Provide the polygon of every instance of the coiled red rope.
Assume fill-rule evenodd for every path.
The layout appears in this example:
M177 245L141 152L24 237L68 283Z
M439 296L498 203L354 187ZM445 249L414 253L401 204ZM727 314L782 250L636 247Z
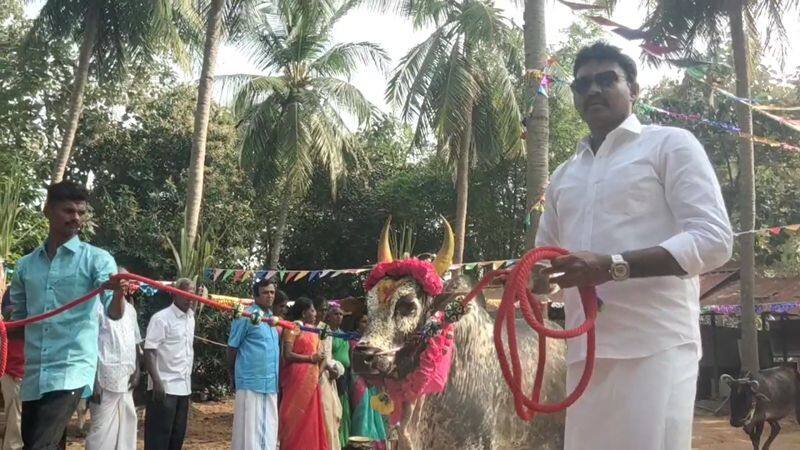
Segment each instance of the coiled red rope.
M7 358L7 329L22 327L32 323L40 322L88 301L104 291L104 287L100 287L79 298L48 312L16 321L8 321L0 320L0 377L5 373ZM160 290L194 300L219 310L232 311L233 307L169 286L136 274L125 273L113 275L111 279L127 279L147 284ZM292 329L296 327L294 323L270 317L266 317L261 320L273 326L280 326L284 328ZM242 316L251 317L250 313L242 311Z
M595 322L598 310L598 299L594 287L579 288L580 296L586 319L580 326L569 330L556 330L547 328L544 323L541 304L527 287L534 266L538 261L550 260L569 253L563 249L546 247L535 249L527 253L512 269L495 271L484 277L462 301L463 306L473 299L495 278L506 278L506 283L504 293L497 314L494 326L494 343L503 376L513 395L515 410L520 419L531 421L537 412L552 413L564 410L575 402L584 392L590 380L595 360ZM584 334L587 336L587 355L583 373L575 390L560 402L551 404L540 403L546 363L546 338L569 339L578 337ZM538 359L533 388L530 397L526 396L522 386L523 377L516 334L515 307L519 303L522 315L527 324L538 334ZM503 332L504 324L508 347L508 356L503 341Z

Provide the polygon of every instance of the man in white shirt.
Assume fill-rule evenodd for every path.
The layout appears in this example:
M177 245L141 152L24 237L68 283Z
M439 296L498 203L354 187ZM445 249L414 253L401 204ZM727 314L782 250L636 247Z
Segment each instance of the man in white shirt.
M148 386L152 394L147 402L145 424L145 450L178 450L182 448L187 424L191 390L191 376L193 361L193 345L195 324L194 313L194 302L184 297L173 295L173 303L168 307L154 314L148 326L144 345L145 365L149 375ZM178 289L188 292L194 292L194 284L190 279L181 278L173 285Z
M702 145L685 129L641 124L631 110L639 94L635 63L617 48L601 42L580 50L575 61L572 88L576 107L592 133L578 144L577 152L553 173L536 239L537 246L559 246L573 253L557 259L543 272L566 291L566 328L573 328L584 320L576 287L595 286L604 304L596 322L597 338L595 370L585 394L566 412L565 450L690 450L696 377L701 350L699 327L699 275L724 264L730 257L733 237L718 181ZM575 389L586 359L585 338L568 341L567 364L567 390Z
M99 319L98 352L98 364L95 385L89 405L91 416L91 427L85 443L87 450L136 450L137 415L131 391L138 385L139 373L139 345L142 340L137 320L137 313L130 301L130 290L126 288L123 315L120 320L110 320L99 303L96 311ZM119 273L127 273L125 269L120 269Z

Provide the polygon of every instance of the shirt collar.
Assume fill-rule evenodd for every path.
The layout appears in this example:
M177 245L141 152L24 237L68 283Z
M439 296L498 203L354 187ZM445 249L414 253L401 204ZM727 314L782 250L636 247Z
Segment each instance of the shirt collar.
M615 139L618 135L626 133L639 136L642 131L642 125L635 114L630 114L618 127L613 130L606 136L606 140ZM590 136L586 136L579 141L576 154L579 154L586 150L591 151Z
M77 253L77 252L80 247L82 242L77 234L60 246L68 250L73 253ZM46 241L39 247L39 251L43 254L47 254L47 247L48 241Z
M173 303L172 303L170 307L175 315L179 318L183 318L183 317L187 316L188 312L184 312Z

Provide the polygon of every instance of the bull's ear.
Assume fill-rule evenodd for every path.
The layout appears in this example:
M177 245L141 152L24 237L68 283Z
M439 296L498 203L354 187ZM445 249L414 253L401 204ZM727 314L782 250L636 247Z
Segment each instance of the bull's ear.
M762 393L758 392L754 392L754 395L759 399L765 402L771 402L771 400L769 397Z

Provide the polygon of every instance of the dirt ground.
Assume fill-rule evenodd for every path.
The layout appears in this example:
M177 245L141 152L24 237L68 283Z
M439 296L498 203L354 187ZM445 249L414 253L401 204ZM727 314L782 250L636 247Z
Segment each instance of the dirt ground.
M231 400L220 402L194 403L192 409L188 433L184 447L188 450L221 450L230 448L230 432L232 424L232 414L233 404ZM715 417L709 413L699 412L695 419L693 449L704 450L753 450L749 439L741 429L734 429L728 424L727 417ZM770 450L796 450L800 448L800 426L795 421L786 419L782 423L782 431ZM74 422L69 431L70 435L68 449L74 450L83 449L83 439L78 436L77 426ZM140 411L139 449L144 448L141 439L143 435L143 410ZM766 439L766 431L762 441Z

